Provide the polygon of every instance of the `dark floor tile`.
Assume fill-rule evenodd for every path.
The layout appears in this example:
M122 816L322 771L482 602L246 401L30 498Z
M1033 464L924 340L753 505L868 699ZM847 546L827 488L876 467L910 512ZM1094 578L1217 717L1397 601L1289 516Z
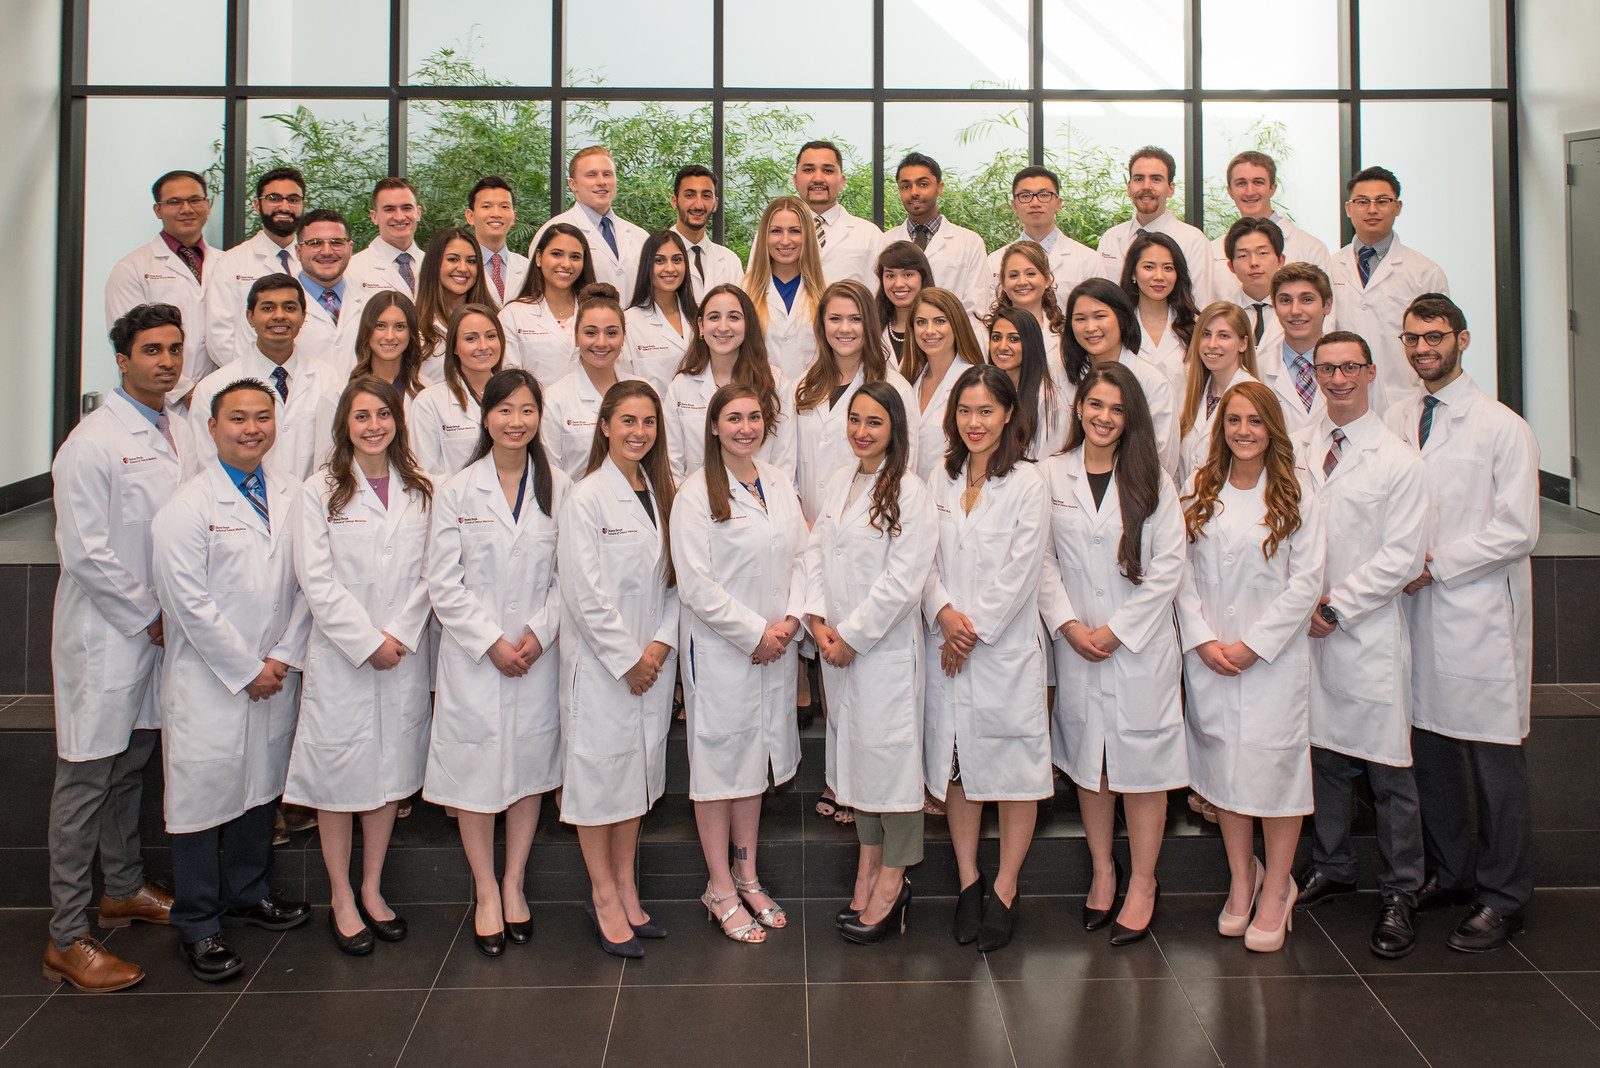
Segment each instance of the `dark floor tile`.
M878 945L856 945L839 936L833 917L846 900L812 900L805 903L806 973L809 983L989 982L989 973L983 958L972 945L959 946L950 934L955 900L951 898L914 899L909 909L906 934L892 933Z
M248 993L241 997L195 1063L200 1068L281 1068L290 1064L300 1068L347 1068L358 1063L395 1064L427 996L425 991L384 991L380 992Z
M1541 974L1479 974L1475 975L1388 975L1367 977L1374 992L1431 1064L1462 1068L1516 1065L1574 1066L1600 1064L1600 1030Z
M13 995L0 997L0 1047L45 1003L46 998L42 996L30 996Z
M1131 946L1112 947L1107 928L1092 933L1083 929L1081 915L1084 897L1031 897L1021 896L1012 944L987 955L988 967L996 980L1047 981L1069 979L1168 978L1172 974L1155 940L1147 939Z
M111 932L95 929L111 952L144 968L147 977L136 989L142 993L208 994L241 992L270 957L281 938L287 936L302 937L303 931L271 932L253 928L228 929L222 933L226 941L243 960L245 966L239 976L219 984L204 983L194 977L181 953L178 933L172 927L134 924L127 928ZM99 997L85 994L64 985L61 993L75 997Z
M1546 978L1553 982L1595 1025L1600 1026L1600 971L1547 973Z
M808 1064L806 1024L807 990L802 984L774 986L652 987L624 986L617 1000L605 1054L605 1068L665 1068L667 1064L702 1065L723 1062L766 1068L804 1068ZM840 1061L816 1060L817 1064L839 1065ZM676 1057L663 1056L668 1051L676 1051Z
M1513 938L1513 945L1538 968L1545 971L1583 971L1600 969L1600 890L1545 889L1536 891L1527 916L1525 932Z
M0 647L8 652L0 658L0 691L10 694L22 694L28 692L27 684L28 598L28 566L0 565ZM44 640L48 643L48 623Z
M1559 649L1559 637L1557 631L1557 597L1554 558L1541 556L1532 560L1533 657L1532 666L1532 678L1535 683L1557 683L1560 678L1558 653Z
M55 724L53 699L47 697L31 697L6 704L0 712L0 729L8 732L27 731L43 731L53 735Z
M1358 973L1369 975L1527 971L1533 967L1520 954L1505 950L1484 954L1469 954L1451 950L1446 943L1447 938L1467 912L1465 908L1451 908L1418 914L1415 920L1417 939L1414 950L1407 956L1394 961L1371 953L1370 938L1381 904L1378 893L1365 892L1332 899L1297 917L1297 933L1309 915L1345 956Z
M1170 979L1031 982L998 982L995 987L1018 1068L1060 1068L1063 1064L1079 1068L1215 1068L1219 1061L1177 981ZM927 1063L958 1063L933 1059Z
M1561 557L1556 560L1555 573L1557 595L1556 610L1558 681L1564 683L1600 683L1600 619L1592 609L1600 598L1600 557Z
M1594 683L1575 683L1564 686L1567 690L1591 700L1600 700L1600 684Z
M623 973L623 986L704 984L709 985L737 985L805 982L806 969L802 902L786 907L791 923L784 929L767 931L766 942L756 945L738 944L721 933L719 926L709 921L705 907L698 902L647 901L643 904L652 918L668 927L669 938L658 941L644 941L647 955L642 962L630 965Z
M615 988L518 989L436 990L431 993L400 1058L400 1068L437 1068L448 1065L504 1065L599 1066L603 1057L617 995Z
M883 1065L959 1065L965 1068L987 1068L1014 1064L992 983L928 983L812 984L808 987L811 1064L831 1068L876 1068Z
M50 694L53 688L51 649L51 633L54 597L60 576L60 568L56 565L30 565L27 570L27 635L24 690L19 691L28 694ZM1588 676L1581 681L1593 681Z
M1583 696L1572 692L1566 687L1555 685L1535 687L1530 702L1530 713L1533 718L1588 717L1596 714L1597 708Z
M312 920L303 927L287 933L251 983L251 992L430 989L460 928L465 905L414 905L396 909L408 922L408 937L399 943L378 942L371 954L358 958L339 952L328 929L328 907L316 907Z
M0 995L48 995L60 985L44 979L41 973L42 959L48 940L48 926L51 913L49 909L0 909ZM104 932L90 932L97 935Z
M436 984L438 988L618 986L622 969L621 959L606 955L599 947L594 931L581 905L575 903L533 904L529 907L534 927L531 941L524 945L508 945L503 956L491 960L475 949L471 910L463 907L463 921Z
M54 733L45 731L7 732L0 748L0 782L5 784L7 818L0 821L0 848L32 847L43 848L47 842L49 809L54 779L56 747Z
M238 998L228 996L149 994L126 993L74 998L52 997L0 1050L0 1068L80 1068L87 1063L125 1068L170 1068L191 1063Z
M1426 1065L1413 1045L1358 976L1335 977L1183 979L1183 989L1223 1062L1231 1068L1295 1066L1299 1068L1342 1068L1357 1064L1396 1068Z
M1227 897L1222 893L1164 896L1151 931L1177 978L1246 976L1257 977L1352 975L1352 969L1326 935L1303 914L1297 915L1281 951L1257 954L1246 949L1241 938L1223 938L1217 931L1217 917Z
M1528 769L1532 826L1539 831L1554 830L1593 829L1600 827L1600 782L1592 772L1600 762L1600 711L1591 707L1584 716L1545 718L1535 724L1523 746ZM1580 697L1568 695L1571 701L1584 701Z

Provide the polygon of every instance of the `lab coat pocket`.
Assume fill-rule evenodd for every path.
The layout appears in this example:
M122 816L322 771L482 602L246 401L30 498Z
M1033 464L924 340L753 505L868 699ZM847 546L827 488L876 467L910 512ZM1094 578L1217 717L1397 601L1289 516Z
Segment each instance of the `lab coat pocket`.
M469 587L481 587L496 584L500 571L497 547L497 539L493 537L493 527L489 524L462 524L461 529L461 555L465 584Z
M244 706L249 700L242 689L237 698L221 696L216 678L192 652L173 664L164 683L171 693L185 695L185 699L164 702L163 736L167 760L178 763L203 763L237 758L244 750L248 711Z
M1136 733L1165 731L1180 724L1182 715L1177 683L1182 672L1175 637L1157 635L1136 660L1124 650L1119 650L1100 668L1105 671L1121 657L1128 658L1116 667L1117 730Z
M368 669L352 670L339 652L315 634L308 647L303 681L303 705L316 711L306 717L300 728L305 743L320 746L339 746L369 741L374 734L373 713L375 706L372 699L360 700L361 690L370 688L369 694L376 691L375 671Z
M208 588L215 593L252 591L256 589L256 578L261 558L267 554L251 552L253 539L259 537L255 530L242 526L229 526L226 530L223 523L214 524L208 553L207 570ZM225 613L228 607L218 605Z
M571 735L567 740L573 752L582 756L603 759L621 758L637 750L641 743L639 715L640 701L628 692L626 682L612 678L599 662L583 656L574 667L571 704L573 710L570 717ZM664 671L655 686L666 685L670 694L671 678Z
M503 677L486 655L480 663L475 661L446 633L441 639L438 661L437 684L433 721L434 736L441 742L473 745L497 742L501 733L501 711L500 690Z
M268 716L269 740L275 742L294 734L297 726L300 700L301 672L291 670L283 679L282 690L268 700Z
M976 735L986 738L1036 737L1047 732L1048 722L1044 713L1044 685L1043 656L1038 646L1043 639L1035 633L1031 645L1020 644L1009 647L978 647L965 670L971 672L976 665L983 673L972 680L973 719Z
M373 524L367 521L335 519L328 522L329 545L335 579L344 587L370 585L374 580L376 550L372 528Z
M96 613L84 618L84 648L92 662L94 649L101 652L101 676L98 687L106 691L122 690L147 680L153 663L161 651L151 643L146 631L141 630L131 637L125 636Z
M647 582L653 581L654 576L650 548L645 544L648 535L641 531L614 533L602 529L598 548L602 574L596 577L601 585L610 591L616 600L636 599L644 595Z
M1514 680L1516 665L1512 598L1505 571L1450 590L1436 581L1426 592L1432 599L1432 631L1435 668L1442 676L1493 682L1509 682Z
M918 704L902 697L873 692L868 699L856 704L851 713L854 719L854 736L863 748L910 747L916 740L916 725L923 713ZM914 680L915 673L921 669L912 651L894 651L868 664L858 658L846 671L870 671L877 682L869 684L875 692L885 686L895 686L903 680ZM886 700L872 699L887 696Z
M1261 660L1240 676L1239 708L1240 722L1239 737L1241 745L1258 749L1292 749L1309 746L1309 638L1293 642L1272 665Z
M118 478L118 509L122 524L137 524L148 523L160 507L162 495L171 495L173 481L161 477L160 465L152 460L123 465Z
M1327 690L1341 696L1368 703L1389 704L1396 700L1396 660L1403 655L1407 637L1397 622L1398 616L1381 612L1362 621L1349 630L1338 628L1325 638L1311 640L1316 647L1313 654L1318 658L1320 683Z

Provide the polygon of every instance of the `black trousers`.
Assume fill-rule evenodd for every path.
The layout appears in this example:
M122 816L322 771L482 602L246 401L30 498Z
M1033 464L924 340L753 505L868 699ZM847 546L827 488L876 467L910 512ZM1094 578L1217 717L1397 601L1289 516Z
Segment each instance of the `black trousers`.
M1530 901L1534 888L1529 782L1523 746L1461 740L1421 729L1412 729L1412 751L1423 825L1427 867L1445 889L1475 889L1478 902L1504 913L1521 911Z
M185 942L193 942L221 931L221 917L228 908L249 906L269 895L268 879L273 861L272 841L276 801L252 808L222 825L195 832L170 835L175 894L170 921Z

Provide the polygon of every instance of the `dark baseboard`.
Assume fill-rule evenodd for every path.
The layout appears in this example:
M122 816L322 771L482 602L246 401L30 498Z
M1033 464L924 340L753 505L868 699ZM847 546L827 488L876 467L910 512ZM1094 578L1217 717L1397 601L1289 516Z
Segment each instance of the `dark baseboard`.
M1553 474L1541 469L1539 473L1539 491L1541 497L1563 504L1571 505L1571 483L1570 478Z

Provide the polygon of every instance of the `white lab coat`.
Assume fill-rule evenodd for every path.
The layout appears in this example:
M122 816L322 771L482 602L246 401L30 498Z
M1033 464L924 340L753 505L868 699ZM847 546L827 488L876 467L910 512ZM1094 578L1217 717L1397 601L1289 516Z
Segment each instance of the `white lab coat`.
M1267 558L1263 543L1270 533L1265 524L1265 473L1252 490L1239 490L1224 482L1213 517L1188 548L1188 562L1177 604L1186 686L1185 724L1191 787L1220 808L1258 817L1305 815L1312 811L1309 722L1310 641L1307 629L1321 593L1325 560L1324 516L1310 485L1302 485L1299 528ZM1212 640L1225 644L1242 641L1261 659L1237 676L1225 677L1206 666L1195 649Z
M576 203L539 227L529 245L530 249L537 247L539 239L550 225L559 222L571 224L581 231L585 237L596 281L614 285L624 302L630 300L636 280L638 264L643 245L649 236L644 229L616 215L614 210L608 213L613 223L613 235L617 243L617 253L613 251L602 235L597 222L591 220L590 210Z
M960 297L974 318L980 318L987 313L993 300L993 274L988 264L988 252L983 238L974 231L961 227L945 216L923 251L933 271L933 285L950 291ZM896 241L913 242L908 222L884 230L883 248Z
M406 413L409 441L415 459L438 487L467 466L479 442L482 417L480 404L463 384L464 406L457 402L447 383L442 382L427 387L419 394Z
M556 570L557 525L572 484L560 470L552 469L551 515L544 514L535 497L531 467L518 521L501 487L491 454L451 478L436 494L428 562L428 588L442 631L438 658L434 720L423 790L429 801L475 812L500 812L521 798L550 791L563 783L563 738L557 701L562 601ZM539 657L521 678L506 678L486 654L497 639L519 642L525 631L532 632L543 648Z
M764 335L769 359L775 370L781 370L791 382L798 382L817 357L814 321L816 310L807 297L802 283L795 295L792 309L786 307L775 283L770 283L766 296L768 315L768 323ZM752 300L760 300L759 295L751 294Z
M1145 330L1141 328L1141 345L1139 356L1162 370L1173 390L1175 397L1182 397L1186 386L1187 366L1187 346L1173 328L1176 313L1169 306L1165 328L1160 341L1154 341Z
M1038 800L1052 796L1050 725L1046 704L1046 650L1038 613L1038 594L1050 526L1048 488L1034 463L1019 462L1003 477L986 479L979 502L969 516L960 506L968 475L965 464L953 480L940 467L929 490L936 512L938 548L923 591L922 614L927 628L923 760L926 788L943 801L954 756L959 755L961 782L968 799L976 801ZM948 678L940 664L941 631L936 616L946 604L968 616L979 639L960 673Z
M1221 393L1226 393L1226 388L1219 392L1219 400L1214 410L1208 416L1206 396L1202 395L1201 402L1196 414L1196 422L1180 443L1179 475L1181 480L1178 484L1186 484L1209 457L1213 430L1217 418L1221 416L1223 409L1220 399ZM1228 388L1242 381L1258 381L1241 367L1234 373ZM1208 390L1212 388L1208 383Z
M710 400L718 388L709 365L697 375L675 374L663 398L665 430L670 465L675 483L681 483L704 463L704 440L706 415ZM787 479L793 479L796 469L796 421L793 409L793 390L783 372L775 366L772 370L780 406L776 424L758 452L757 458L779 469Z
M110 330L116 320L137 305L151 303L168 303L179 309L184 327L184 359L182 373L170 394L176 399L184 397L193 385L228 357L219 360L208 350L204 304L206 287L211 281L220 252L205 245L201 269L202 281L197 281L182 259L172 252L158 232L150 243L140 246L119 260L112 268L105 285L106 330Z
M854 279L875 293L877 288L876 261L885 241L884 235L872 221L852 216L837 202L828 211L821 213L824 222L823 231L825 243L819 251L825 285L845 279ZM807 222L814 227L816 223L814 214Z
M561 723L566 749L562 821L577 825L605 825L643 816L665 790L666 737L670 726L679 633L678 589L665 585L670 548L661 531L661 503L650 489L655 522L649 517L626 477L609 458L573 489L563 512L557 555L562 597L560 696ZM652 640L673 646L654 684L642 696L632 696L624 674L637 663Z
M1052 717L1052 760L1081 787L1098 791L1103 771L1113 792L1149 792L1185 786L1189 781L1180 696L1181 656L1172 610L1185 566L1183 518L1174 486L1162 476L1158 507L1143 523L1141 542L1142 583L1135 586L1124 577L1116 556L1123 532L1119 495L1114 475L1097 510L1080 449L1046 459L1040 467L1050 491L1051 527L1039 597L1040 614L1052 639L1057 686ZM1094 664L1080 656L1061 635L1060 627L1074 618L1091 630L1106 624L1123 644L1105 660Z
M213 459L158 512L152 527L156 592L164 614L165 652L161 684L166 830L172 834L196 832L220 825L279 796L283 791L294 732L311 618L293 569L295 511L300 483L268 464L264 468L271 531L220 464ZM255 702L245 692L270 657L291 667L277 695Z
M504 296L496 287L491 274L490 256L495 255L479 245L479 254L486 285L495 307L499 308L514 300L525 282L531 263L527 256L514 252L508 247L501 249Z
M50 647L58 755L69 762L102 759L126 750L132 729L160 727L158 672L163 651L150 642L146 629L161 612L153 586L151 520L192 471L194 448L182 416L169 410L169 426L177 445L176 453L152 423L118 392L74 427L53 462L55 538L61 569L55 595Z
M296 352L312 356L335 372L334 380L343 386L356 366L355 342L366 299L370 295L358 287L347 284L341 298L339 317L337 323L323 304L308 292L305 322L296 340ZM240 356L255 349L253 339L237 351Z
M1175 477L1180 465L1181 448L1178 394L1174 393L1164 371L1124 347L1119 354L1119 361L1133 371L1143 390L1151 415L1159 457L1163 468L1171 477Z
M261 381L272 394L276 419L276 436L272 451L272 466L302 483L329 458L332 448L332 422L348 375L340 376L336 370L298 350L282 365L288 372L288 401L281 399L271 376L277 366L256 350L213 371L195 386L189 416L200 465L209 465L216 460L216 448L208 428L212 398L219 391L237 380L251 378Z
M278 252L287 252L289 263L286 273L298 278L300 267L293 241L287 249L280 249L264 228L251 238L217 255L211 263L213 253L210 249L202 272L207 276L204 301L206 349L213 363L219 365L238 358L255 347L256 333L245 319L247 298L250 288L258 278L286 271Z
M503 330L504 367L519 367L530 372L547 392L555 382L580 368L573 332L576 314L565 320L558 319L550 310L544 299L534 301L511 301L500 310L498 316Z
M338 516L328 514L330 488L324 471L311 476L300 490L294 542L295 572L313 621L303 671L299 721L289 762L285 792L287 802L325 810L363 812L412 795L422 786L432 709L426 631L430 608L427 580L428 512L420 493L405 488L397 469L389 469L388 508L357 469L357 493ZM380 672L366 661L382 644L385 631L408 650L395 667Z
M1077 284L1089 278L1103 276L1105 268L1095 250L1067 236L1057 228L1054 241L1046 251L1059 306L1064 306L1066 297ZM980 319L987 315L998 298L1002 262L1009 244L989 254L986 260L986 270L979 282L980 289L968 297L969 302L978 308L976 314ZM1032 240L1021 234L1017 240ZM1047 335L1047 346L1053 340Z
M669 383L681 364L686 350L695 333L693 320L684 319L682 334L675 330L659 307L653 305L649 308L633 307L626 309L626 340L628 353L619 365L621 369L649 382L663 398Z
M1202 230L1178 219L1170 210L1166 210L1148 224L1140 224L1135 216L1111 227L1102 235L1097 247L1102 260L1102 274L1111 280L1120 283L1128 250L1141 229L1165 234L1177 242L1183 253L1190 278L1195 306L1200 309L1215 299L1211 266L1211 243ZM1064 292L1060 298L1064 304Z
M435 330L439 339L430 351L425 353L418 369L418 376L425 386L436 384L445 380L443 367L445 350L448 338L445 323L435 320ZM502 347L505 344L502 338Z
M914 441L914 455L911 468L926 485L935 477L934 471L942 465L947 446L944 430L944 419L953 387L962 374L972 365L957 357L951 363L936 387L925 408L919 408L923 380L930 374L931 365L926 365L916 381L910 383L913 393L913 402L907 410L907 419ZM848 433L847 421L844 432Z
M396 262L396 257L406 251L413 257L410 264L414 281L421 281L424 250L413 241L408 249L398 249L379 236L372 240L366 248L353 254L345 273L347 290L352 287L361 293L364 298L384 289L392 289L405 295L414 302L416 298L415 286L407 285Z
M796 414L796 483L807 522L814 523L819 512L829 478L842 466L855 464L854 455L849 442L848 412L850 400L865 381L865 367L859 366L848 387L837 403L831 406L825 402ZM891 367L887 371L885 380L900 394L908 416L917 411L916 393L900 374ZM917 441L913 435L909 469L916 470Z
M807 611L828 623L857 654L845 668L819 663L827 699L825 778L841 804L871 812L918 811L923 803L922 752L925 654L920 611L924 587L938 544L938 529L931 498L924 484L908 470L899 485L900 535L891 537L870 524L870 508L877 475L847 509L845 504L858 464L841 467L829 480L820 517L814 522L806 553Z
M691 244L681 232L677 235L685 242L687 250L687 262L691 291L698 306L710 289L722 284L742 285L745 272L744 267L737 253L712 241L708 230L698 242ZM695 247L701 250L701 266L705 276L695 269Z
M1046 395L1042 389L1038 400L1035 430L1026 454L1029 459L1040 461L1064 448L1070 432L1073 406L1077 389L1066 376L1064 367L1058 359L1051 359L1047 367L1053 389L1052 394Z
M584 369L580 367L545 389L539 431L541 441L553 466L563 471L576 483L585 476L604 394L593 383ZM636 377L618 370L618 381L632 380ZM666 432L664 428L658 427L658 435Z
M1321 421L1326 411L1326 402L1313 374L1313 398L1309 410L1300 398L1293 374L1283 362L1284 344L1280 338L1279 343L1271 348L1259 348L1257 354L1257 367L1260 381L1271 389L1279 400L1280 410L1289 433L1293 434L1307 426Z
M1428 441L1421 453L1430 498L1425 540L1433 583L1403 600L1412 643L1413 725L1450 737L1516 746L1528 735L1532 653L1531 554L1539 538L1538 443L1527 423L1463 375L1439 391ZM1423 393L1386 412L1388 427L1410 446L1417 441Z
M795 714L798 648L805 631L797 631L781 658L767 665L755 666L750 659L769 626L792 616L804 622L806 592L804 554L809 534L792 484L782 471L758 459L757 470L766 506L730 475L730 519L719 523L711 519L703 467L691 474L678 491L672 513L671 538L680 602L680 649L688 660L682 669L692 801L710 801L756 796L766 789L769 767L774 784L791 780L801 759Z
M1333 427L1327 418L1294 434L1297 470L1315 489L1327 517L1327 557L1323 590L1339 620L1333 634L1312 640L1310 710L1311 744L1356 758L1392 766L1409 766L1412 699L1410 643L1401 604L1403 587L1421 572L1424 561L1427 506L1426 478L1420 456L1385 427L1377 414L1371 411L1343 428L1347 437L1338 466L1324 479L1323 466Z
M1375 265L1366 287L1362 288L1357 262L1357 243L1347 244L1334 255L1329 271L1339 329L1354 331L1368 342L1378 374L1369 391L1372 408L1380 413L1423 389L1408 361L1398 337L1403 328L1404 311L1414 298L1429 291L1449 295L1446 275L1438 265L1402 243L1396 234L1387 254Z

